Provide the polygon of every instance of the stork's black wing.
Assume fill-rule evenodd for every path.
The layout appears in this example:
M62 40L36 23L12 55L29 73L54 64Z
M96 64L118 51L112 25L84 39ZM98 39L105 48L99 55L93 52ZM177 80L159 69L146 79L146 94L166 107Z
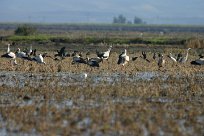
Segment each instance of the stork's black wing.
M125 57L122 57L120 54L117 64L121 64L125 62Z

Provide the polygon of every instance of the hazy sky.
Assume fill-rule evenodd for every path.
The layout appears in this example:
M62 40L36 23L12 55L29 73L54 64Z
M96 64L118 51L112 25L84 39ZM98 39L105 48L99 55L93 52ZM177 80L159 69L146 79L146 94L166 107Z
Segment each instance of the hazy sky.
M193 19L197 19L199 24L204 24L204 0L99 0L38 0L0 0L0 22L63 22L61 23L68 22L112 22L113 17L122 14L129 20L133 20L134 16L140 17L148 23L165 23L165 21L175 23L179 20L184 22L182 23L191 23L192 20L194 23L198 23Z

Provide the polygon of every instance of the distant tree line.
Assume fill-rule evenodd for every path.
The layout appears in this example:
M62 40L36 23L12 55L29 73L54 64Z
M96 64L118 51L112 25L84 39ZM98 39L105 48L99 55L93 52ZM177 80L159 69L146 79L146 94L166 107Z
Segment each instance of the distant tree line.
M119 15L118 16L113 18L113 23L116 24L146 24L146 22L145 22L140 18L136 16L134 17L133 21L127 20L125 16L121 14Z
M14 35L17 35L26 36L35 34L37 31L38 30L34 27L29 25L24 25L17 27L14 33L16 34Z

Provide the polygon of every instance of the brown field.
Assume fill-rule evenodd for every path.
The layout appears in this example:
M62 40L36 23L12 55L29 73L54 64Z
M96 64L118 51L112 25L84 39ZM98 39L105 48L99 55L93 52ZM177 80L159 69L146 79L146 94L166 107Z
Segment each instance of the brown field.
M46 65L41 64L17 58L18 65L14 66L10 65L9 59L0 58L0 135L95 135L99 136L104 135L108 135L112 136L119 135L204 135L204 77L204 66L194 66L190 64L191 61L197 59L199 54L203 53L203 49L194 48L189 51L189 56L188 61L184 64L177 64L172 62L167 56L171 51L174 54L181 52L185 55L186 49L184 47L195 47L199 44L203 43L196 40L190 42L181 48L173 46L161 45L157 46L139 45L123 45L113 44L113 49L109 59L100 64L100 68L93 68L84 64L71 64L73 58L69 57L59 61L56 61L50 58L45 58ZM103 43L95 45L91 44L87 45L59 43L57 47L53 42L43 46L38 43L19 43L11 48L14 50L18 47L24 47L31 44L35 47L39 49L38 53L47 52L49 55L54 56L54 50L66 45L68 51L71 52L75 49L82 51L84 58L87 51L91 52L90 57L96 57L95 52L96 48L106 51L109 45ZM117 64L118 55L126 48L131 59L134 56L140 57L135 61L131 61L123 67ZM157 60L152 60L153 52L159 52L164 54L166 62L164 68L158 69ZM147 51L150 63L140 58L142 50ZM6 51L6 43L9 41L1 41L1 55ZM83 78L83 72L88 74L87 79ZM203 45L198 46L203 48Z

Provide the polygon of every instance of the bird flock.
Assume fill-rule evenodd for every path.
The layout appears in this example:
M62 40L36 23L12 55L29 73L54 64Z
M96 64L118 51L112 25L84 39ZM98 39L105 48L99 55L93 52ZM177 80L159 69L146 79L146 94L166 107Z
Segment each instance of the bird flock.
M77 51L75 51L71 54L70 55L67 51L66 53L66 47L62 47L59 51L58 49L57 52L54 56L55 57L50 56L46 53L40 54L36 54L36 49L33 50L31 45L29 50L21 51L19 47L16 52L12 52L10 48L10 44L8 44L7 51L5 54L1 55L1 57L8 58L10 59L10 63L13 65L17 65L18 64L16 60L16 58L26 59L26 60L30 61L34 61L38 63L45 64L44 59L45 57L49 57L53 59L54 60L62 60L66 57L72 57L72 64L83 63L81 64L86 64L92 67L99 67L101 62L103 63L104 60L108 60L111 53L112 47L111 45L108 49L108 50L103 52L101 51L96 50L96 56L98 57L90 58L89 57L90 52L86 53L86 58L83 57L81 52ZM176 57L174 57L171 52L168 56L174 63L184 63L187 61L189 53L190 48L188 48L185 55L183 56L180 52ZM127 49L124 49L122 53L118 56L118 59L117 64L123 66L125 66L130 61L130 57L128 56ZM157 62L159 69L165 65L165 59L163 54L159 53L160 54L154 53L152 58L157 61ZM190 63L193 65L204 65L204 57L203 55L199 55L199 59L195 60ZM147 53L143 51L140 57L140 58L144 59L146 62L150 63L150 61L147 57ZM139 57L132 57L132 61L136 61Z

